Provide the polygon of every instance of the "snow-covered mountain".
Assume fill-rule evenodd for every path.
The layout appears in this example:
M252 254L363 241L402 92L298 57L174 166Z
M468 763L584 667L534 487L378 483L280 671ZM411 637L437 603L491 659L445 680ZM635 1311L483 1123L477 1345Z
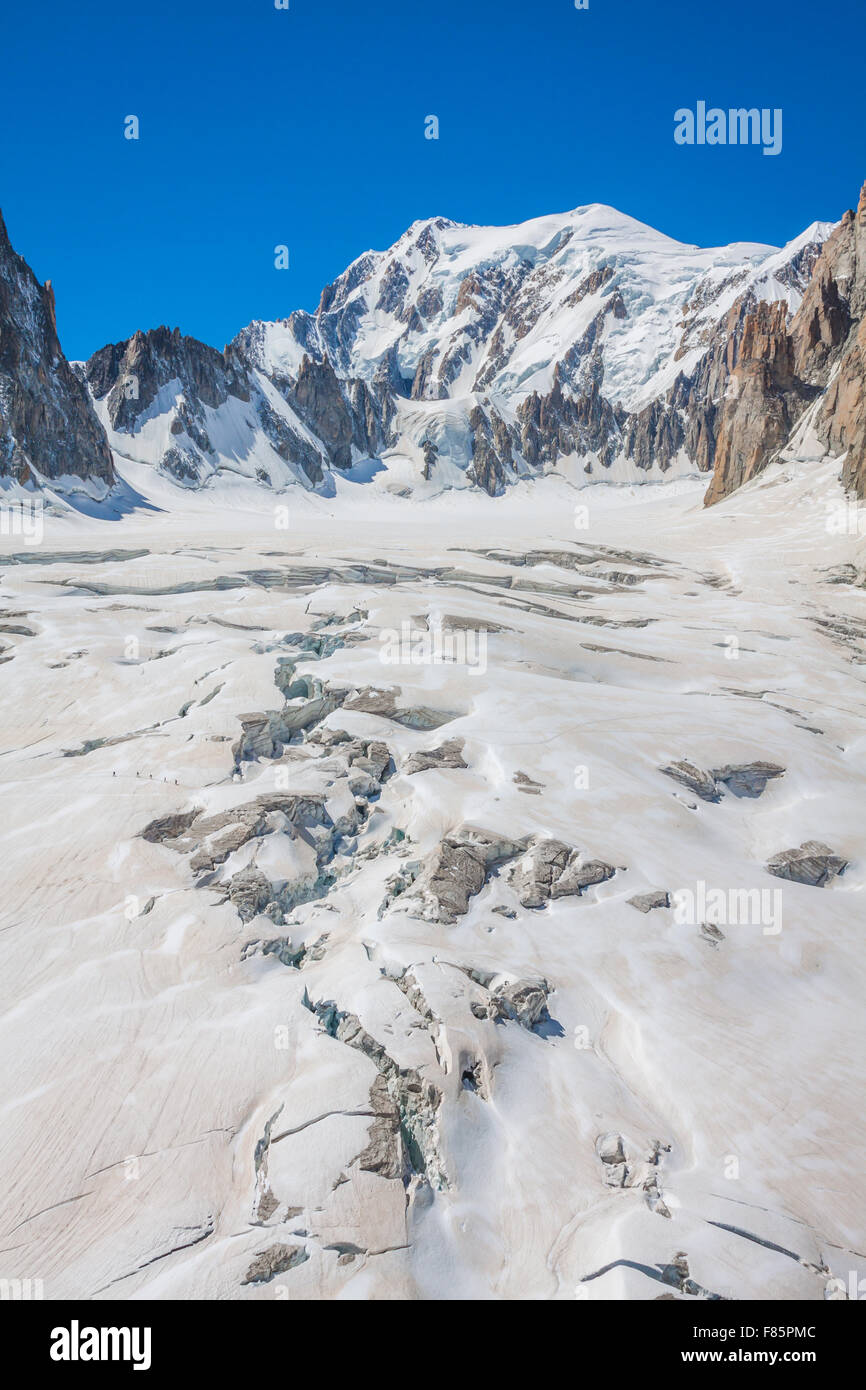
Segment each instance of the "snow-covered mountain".
M863 308L866 303L866 198L837 224L815 222L781 250L748 242L710 249L685 245L598 203L507 228L469 227L439 218L414 224L388 252L366 252L323 292L317 311L248 325L222 352L164 326L106 346L84 363L67 364L58 342L50 283L42 287L0 231L0 477L62 493L83 490L98 502L131 464L195 492L241 478L278 490L298 487L332 495L340 475L368 483L372 490L424 498L448 488L478 487L494 496L516 481L555 470L571 482L642 482L712 472L706 501L715 502L793 447L809 413L817 456L837 456L847 487L866 495Z
M81 368L116 453L159 468L186 486L205 486L216 474L235 473L280 487L293 482L328 490L332 474L371 459L383 461L380 486L422 493L474 483L493 495L521 476L551 469L620 481L713 467L715 410L731 368L744 315L760 301L782 302L788 315L797 311L830 224L816 222L782 250L749 242L707 249L682 244L613 209L597 204L505 228L469 227L440 218L415 223L389 251L362 254L324 293L316 313L296 312L283 321L251 323L222 353L163 328L102 349Z

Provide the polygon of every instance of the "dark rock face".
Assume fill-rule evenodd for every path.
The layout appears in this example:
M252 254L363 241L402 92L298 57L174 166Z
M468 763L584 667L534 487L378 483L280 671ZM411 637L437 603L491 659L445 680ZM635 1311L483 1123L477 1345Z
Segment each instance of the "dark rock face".
M704 501L709 506L764 469L787 439L804 409L823 392L814 420L817 436L830 452L845 455L842 482L860 497L866 497L866 291L866 184L856 212L848 211L821 249L800 307L788 326L777 306L761 304L749 320L723 412L713 480Z
M286 395L296 407L298 414L324 444L331 464L336 468L345 469L351 466L352 460L351 448L355 431L353 418L341 391L339 382L328 359L318 362L305 355L295 385L286 389Z
M469 427L471 434L472 462L468 475L473 482L492 496L502 492L506 481L512 473L513 456L508 431L500 417L495 411L489 413L477 405L472 411L469 418Z
M206 409L217 410L232 398L251 407L248 425L260 428L279 458L299 468L314 487L323 480L325 468L347 469L353 462L353 446L363 455L373 455L386 444L388 408L363 381L340 382L328 359L304 355L296 380L276 375L268 380L290 408L285 414L271 401L256 373L256 343L250 329L221 352L174 329L161 327L98 350L85 365L85 378L95 400L105 400L112 429L134 435L149 412L171 412L170 432L175 439L159 460L159 466L181 483L197 486L220 461L208 432Z
M746 482L765 467L774 453L784 444L804 406L818 391L796 377L793 343L786 326L786 306L784 302L769 304L761 302L745 319L738 361L728 386L717 436L714 477L705 499L706 506Z
M843 485L854 492L859 498L866 498L866 394L863 389L866 378L866 318L860 324L843 357L838 375L830 385L818 423L819 429L830 449L835 453L847 451L842 476Z
M818 434L834 453L847 451L842 477L844 485L861 498L866 497L866 318L866 187L864 183L856 213L846 216L836 236L830 239L820 265L821 276L829 276L828 294L832 312L819 319L818 326L839 342L838 373L829 385L817 419Z
M41 287L26 262L12 248L0 214L0 475L24 484L41 476L52 481L67 475L112 486L116 480L110 448L87 393L63 355L57 335L54 296L50 281Z
M144 333L139 331L129 340L102 348L89 359L85 368L86 379L96 400L107 397L108 413L113 429L132 432L139 417L151 407L159 391L174 380L178 381L184 394L187 415L185 423L193 425L202 414L200 406L219 407L232 395L243 401L249 401L250 396L244 370L229 351L225 355L193 338L181 336L179 329L161 327ZM208 448L204 435L201 447Z
M207 460L215 453L208 433L205 408L217 409L232 397L247 404L251 397L246 369L229 347L224 353L164 326L147 332L137 332L125 342L107 345L92 356L85 365L84 376L95 400L105 400L109 422L114 431L134 435L143 419L162 403L163 410L172 410L170 429L173 441L160 459L160 466L182 484L194 486L203 478Z
M303 436L293 429L283 415L277 413L265 399L259 403L258 415L263 431L277 454L284 460L301 468L313 485L320 483L324 477L322 456Z
M603 466L608 466L624 443L624 426L631 417L615 407L602 395L596 381L590 381L588 389L575 396L564 394L561 376L557 368L552 392L543 397L535 393L522 402L517 412L521 427L519 441L520 451L530 466L552 465L560 455L598 453Z

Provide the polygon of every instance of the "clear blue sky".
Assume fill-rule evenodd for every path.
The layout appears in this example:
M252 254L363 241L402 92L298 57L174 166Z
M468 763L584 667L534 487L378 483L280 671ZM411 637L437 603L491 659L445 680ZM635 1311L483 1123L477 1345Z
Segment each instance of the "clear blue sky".
M855 201L866 170L861 74L866 26L864 0L732 0L708 6L697 0L590 0L589 11L576 11L573 0L290 0L289 11L276 10L272 0L44 0L37 5L6 0L0 90L0 201L14 245L57 290L60 337L68 356L81 357L138 329L165 323L220 346L247 322L316 306L321 288L365 249L388 247L414 219L441 214L470 223L507 223L596 201L609 203L687 242L786 241L815 218L835 219ZM774 159L753 148L681 148L673 142L673 111L702 99L719 106L783 108L784 150ZM123 139L124 116L140 117L140 141ZM273 247L289 245L291 268L275 270ZM440 118L440 141L424 140L424 117Z

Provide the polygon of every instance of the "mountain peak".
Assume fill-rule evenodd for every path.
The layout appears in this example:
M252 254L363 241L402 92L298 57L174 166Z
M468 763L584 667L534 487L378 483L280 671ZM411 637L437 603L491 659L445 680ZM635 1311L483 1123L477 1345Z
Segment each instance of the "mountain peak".
M42 286L25 261L12 247L4 221L0 213L0 453L0 475L23 485L46 480L55 484L79 486L87 482L103 490L115 481L112 458L105 433L97 420L87 392L64 357L57 337L54 293L50 279Z
M521 476L555 466L621 482L705 468L713 461L709 414L702 430L689 423L721 389L712 353L722 353L742 304L755 297L784 302L784 313L794 312L811 270L812 257L801 236L789 251L748 243L718 248L688 247L602 202L502 227L471 226L440 215L416 220L387 251L365 251L324 289L316 313L296 312L278 321L250 323L221 354L164 328L93 356L85 371L100 414L121 452L130 445L186 487L202 486L224 469L273 484L333 487L335 477L367 459L385 457L419 489L472 484L494 493ZM126 393L133 376L139 395Z
M632 482L708 469L713 463L715 403L723 397L746 320L760 300L779 305L780 323L796 313L829 225L815 222L782 250L750 242L708 249L685 245L606 204L596 202L504 227L475 226L439 216L416 220L386 252L366 251L324 290L315 314L299 311L275 322L253 321L221 352L164 325L96 352L79 373L89 388L99 421L118 452L152 464L185 487L199 488L227 471L276 487L334 488L337 475L375 458L413 478L412 490L471 484L495 493L522 476L556 467L576 476ZM40 287L20 257L9 260L46 354L58 353L50 285ZM104 474L96 438L86 446Z

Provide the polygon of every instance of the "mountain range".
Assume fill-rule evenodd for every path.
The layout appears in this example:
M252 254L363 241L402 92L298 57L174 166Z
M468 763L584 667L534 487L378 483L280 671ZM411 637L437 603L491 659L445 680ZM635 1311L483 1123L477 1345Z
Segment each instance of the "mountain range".
M185 489L207 489L232 474L281 490L293 485L330 493L339 474L376 478L389 492L424 497L448 487L477 487L495 496L517 481L556 469L575 482L633 482L707 473L707 503L716 502L763 469L797 432L808 428L819 452L841 456L845 486L866 497L866 320L866 185L857 208L836 224L815 222L782 249L747 242L707 249L685 245L599 203L502 229L467 226L441 218L417 222L386 252L366 252L323 292L317 310L246 327L221 351L164 326L103 347L84 363L67 363L59 344L51 283L41 286L0 225L0 476L22 485L105 498L125 460L150 466Z

